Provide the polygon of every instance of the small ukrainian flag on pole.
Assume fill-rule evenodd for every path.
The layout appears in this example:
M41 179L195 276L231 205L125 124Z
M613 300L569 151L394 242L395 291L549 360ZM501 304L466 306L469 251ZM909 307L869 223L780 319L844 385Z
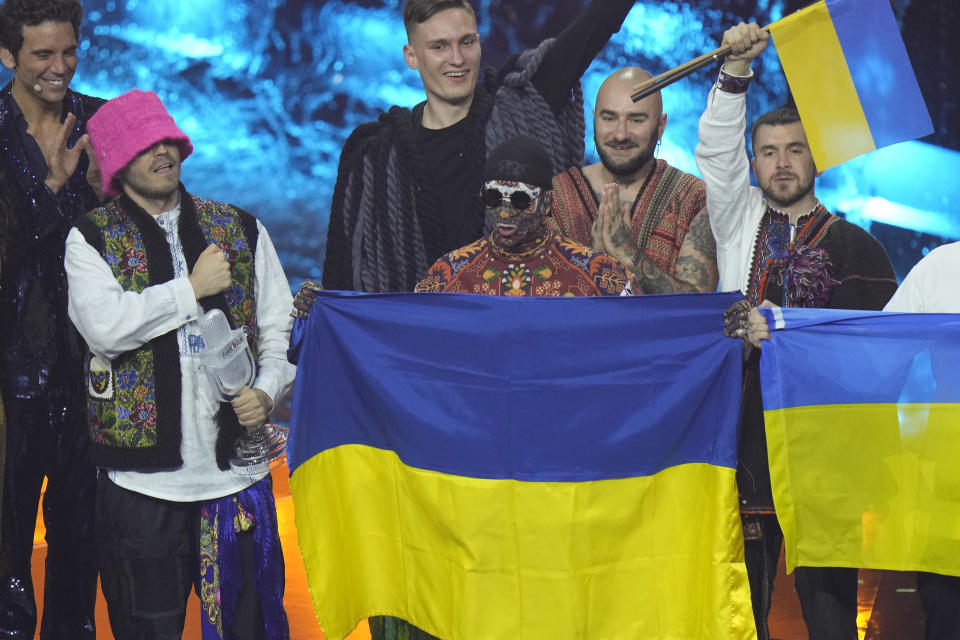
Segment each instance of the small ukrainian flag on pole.
M869 151L899 142L921 137L933 132L933 127L888 0L821 0L770 25L769 29L805 129L817 169L823 171Z

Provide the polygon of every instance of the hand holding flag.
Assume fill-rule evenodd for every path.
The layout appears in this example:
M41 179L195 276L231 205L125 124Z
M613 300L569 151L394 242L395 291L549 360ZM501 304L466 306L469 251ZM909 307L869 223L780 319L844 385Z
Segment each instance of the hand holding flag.
M725 32L721 48L728 48L730 53L727 55L724 67L729 74L740 76L748 76L750 69L750 63L766 49L769 33L767 28L761 28L755 23L745 24L741 23Z

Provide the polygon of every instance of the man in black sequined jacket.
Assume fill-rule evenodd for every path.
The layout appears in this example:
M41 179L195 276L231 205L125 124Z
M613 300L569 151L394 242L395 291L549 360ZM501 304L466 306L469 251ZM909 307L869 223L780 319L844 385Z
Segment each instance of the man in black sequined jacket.
M92 529L94 510L95 471L87 457L86 404L82 370L86 348L67 317L67 287L63 264L64 241L74 219L98 205L98 195L87 182L86 122L103 101L68 89L77 64L78 28L84 14L77 0L6 0L0 8L0 60L13 74L13 81L0 91L0 159L4 166L16 216L4 229L5 257L0 283L0 387L7 416L6 459L0 551L0 637L33 639L38 618L30 567L37 508L45 475L48 481L42 505L48 545L41 638L95 639L94 612L97 579L94 562Z

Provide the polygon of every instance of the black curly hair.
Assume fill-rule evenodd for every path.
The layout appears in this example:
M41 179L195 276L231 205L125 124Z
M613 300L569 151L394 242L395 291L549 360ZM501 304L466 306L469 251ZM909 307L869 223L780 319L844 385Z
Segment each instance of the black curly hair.
M66 22L72 24L76 36L79 42L79 27L83 18L83 10L78 0L5 0L0 7L0 46L10 51L16 60L23 43L23 26L35 26L47 21Z

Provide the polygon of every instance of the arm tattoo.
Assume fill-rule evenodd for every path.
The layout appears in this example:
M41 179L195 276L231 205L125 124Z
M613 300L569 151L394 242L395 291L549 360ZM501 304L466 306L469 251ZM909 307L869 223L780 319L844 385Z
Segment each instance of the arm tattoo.
M641 250L635 256L631 264L627 265L639 281L645 293L667 293L696 291L694 286L669 275L652 262Z
M716 261L716 244L709 225L709 219L705 208L694 217L682 243L674 271L675 277L681 281L690 284L694 290L703 291L710 291L715 290L718 277Z
M674 277L668 274L647 257L642 249L633 245L631 228L621 220L611 238L613 244L626 249L631 256L625 264L635 276L646 293L665 293L690 292L709 289L711 279L706 267L700 260L691 256L682 256L677 260ZM695 228L701 237L705 232L709 240L709 250L713 251L715 263L715 246L706 215L697 214L687 234L688 238ZM629 208L630 204L621 204L621 211Z
M703 290L709 287L710 280L710 276L705 266L701 260L691 256L683 256L677 259L675 276L679 279L694 286L695 289Z
M613 243L618 246L628 247L632 245L631 229L625 224L621 221L611 238Z
M687 233L687 237L691 239L694 248L706 258L715 263L717 258L715 238L710 227L707 211L705 209L695 216Z

